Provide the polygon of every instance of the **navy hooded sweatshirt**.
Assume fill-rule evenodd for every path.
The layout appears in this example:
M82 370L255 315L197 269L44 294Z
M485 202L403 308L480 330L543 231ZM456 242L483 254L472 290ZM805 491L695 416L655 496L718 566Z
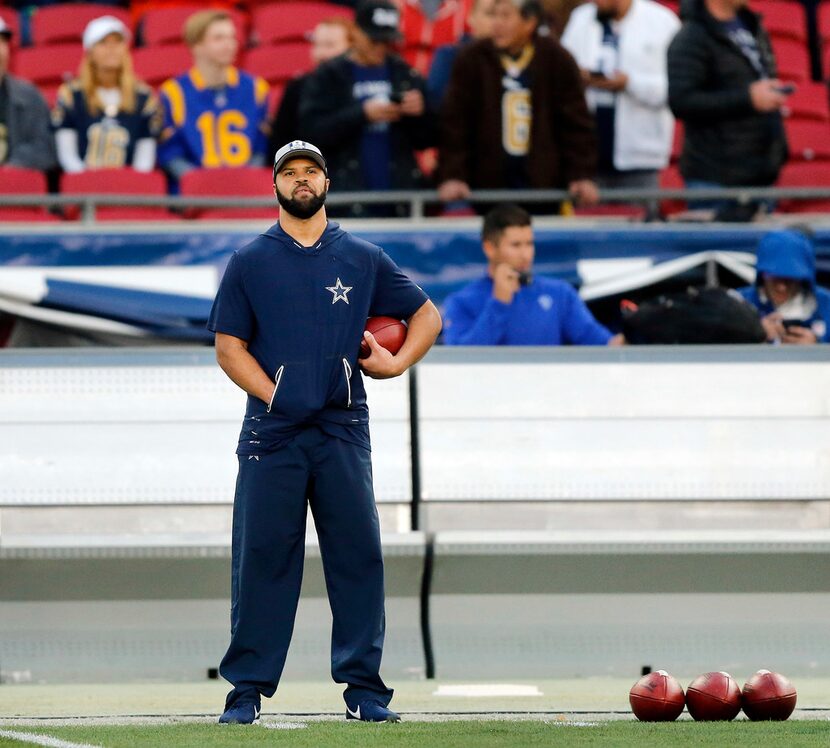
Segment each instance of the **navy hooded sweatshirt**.
M768 233L761 238L757 250L756 269L757 273L755 285L738 289L742 296L756 307L761 318L777 310L763 290L763 278L765 274L799 280L807 296L815 299L815 310L798 320L802 326L811 329L820 343L830 342L830 291L816 285L815 274L815 259L812 244L802 233L790 230L777 230Z
M344 231L332 221L314 247L302 247L277 224L232 255L222 280L207 325L209 329L248 341L248 350L275 383L270 404L250 395L236 454L247 455L272 452L306 425L314 424L331 435L369 448L368 410L363 382L358 363L358 353L367 317L381 315L407 320L427 301L427 295L405 275L381 249Z

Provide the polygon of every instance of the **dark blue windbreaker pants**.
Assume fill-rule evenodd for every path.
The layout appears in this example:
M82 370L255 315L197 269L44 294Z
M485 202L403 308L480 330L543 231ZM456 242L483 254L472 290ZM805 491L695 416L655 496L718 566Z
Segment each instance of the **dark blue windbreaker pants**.
M315 426L308 426L277 451L257 456L240 455L233 519L232 564L231 643L220 665L220 674L234 686L226 701L226 708L237 702L259 702L261 694L269 698L275 693L284 665L292 633L303 573L307 503L311 508L319 540L327 590L333 617L331 671L335 682L348 684L343 698L350 707L371 698L387 705L393 695L379 676L385 627L383 563L378 518L373 493L370 451L362 447L328 435Z

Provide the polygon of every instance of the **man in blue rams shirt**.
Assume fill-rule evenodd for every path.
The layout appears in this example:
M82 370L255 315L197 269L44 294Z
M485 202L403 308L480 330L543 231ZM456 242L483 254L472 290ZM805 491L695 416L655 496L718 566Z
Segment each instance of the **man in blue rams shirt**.
M329 184L325 160L315 145L295 140L275 153L274 190L282 209L278 224L233 254L220 285L207 326L215 333L218 364L249 396L237 451L239 470L234 506L232 568L231 641L219 671L232 685L220 723L251 723L258 717L261 697L275 694L290 641L301 586L307 503L311 509L318 535L332 614L332 674L335 681L345 683L346 718L368 721L399 721L388 705L393 693L379 676L384 634L384 580L378 520L373 494L366 396L360 370L376 379L398 376L425 354L441 331L438 310L379 247L351 236L326 218L324 203ZM387 315L408 321L407 339L396 356L381 347L364 328L368 316ZM357 363L362 339L370 345L371 355Z
M447 297L444 312L444 342L449 345L590 345L623 344L622 336L614 336L595 320L575 290L563 281L532 275L534 244L530 215L519 206L507 204L492 209L485 217L482 231L483 249L488 262L488 274Z

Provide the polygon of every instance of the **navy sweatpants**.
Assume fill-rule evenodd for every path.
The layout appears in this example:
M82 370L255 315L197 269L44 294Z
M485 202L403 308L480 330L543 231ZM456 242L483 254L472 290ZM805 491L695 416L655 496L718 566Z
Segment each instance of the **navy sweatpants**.
M327 435L315 426L309 426L277 451L256 457L241 455L234 504L232 550L231 642L220 666L220 674L235 687L227 696L226 708L237 702L259 702L261 694L269 698L276 691L291 639L303 572L307 504L311 506L320 546L327 590L333 617L331 671L335 682L348 684L343 697L351 707L368 698L387 704L393 695L379 675L385 628L383 563L378 520L373 491L370 452L364 448Z

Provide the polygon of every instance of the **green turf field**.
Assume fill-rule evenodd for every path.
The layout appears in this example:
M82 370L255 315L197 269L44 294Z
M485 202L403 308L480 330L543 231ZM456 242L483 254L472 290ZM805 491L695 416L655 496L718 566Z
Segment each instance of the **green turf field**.
M487 721L413 722L394 725L376 725L339 722L293 722L305 726L298 729L269 729L268 724L251 726L222 726L206 724L186 724L155 726L123 726L15 728L19 732L31 732L65 741L62 745L104 746L108 748L133 748L137 746L160 748L273 745L289 745L296 748L331 746L342 748L379 748L466 747L566 745L573 746L716 746L743 745L800 747L827 746L830 741L830 721L803 721L779 723L694 723L686 720L670 724L650 725L630 721L596 722L551 719L528 721ZM0 746L19 747L27 744L0 736Z
M535 696L475 695L444 695L448 687L483 685L460 681L404 681L397 684L392 706L401 712L404 722L396 725L375 725L344 721L342 687L331 682L285 681L274 698L262 701L262 723L252 726L220 726L216 724L229 685L219 680L190 683L34 684L0 686L0 748L45 745L55 748L121 747L206 748L268 744L290 746L384 748L415 746L422 748L562 745L587 746L729 746L830 746L830 678L793 678L799 693L798 709L786 723L751 723L743 719L730 723L693 723L687 713L676 723L654 725L636 722L628 709L628 691L635 678L597 678L550 680L517 679L507 688L533 687ZM31 733L39 742L24 742L9 735ZM506 687L504 683L490 683L491 688ZM680 682L687 683L692 677L684 674Z

